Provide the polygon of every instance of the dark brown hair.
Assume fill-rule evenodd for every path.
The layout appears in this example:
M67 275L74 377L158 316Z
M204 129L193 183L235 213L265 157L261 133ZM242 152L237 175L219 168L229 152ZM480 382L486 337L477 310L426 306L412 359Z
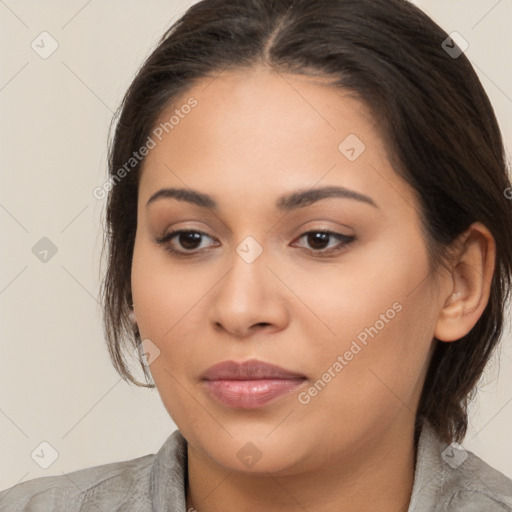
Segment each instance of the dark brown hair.
M142 365L147 384L136 381L129 371L122 349L134 350L141 340L137 328L131 326L128 316L132 302L130 280L137 216L137 196L141 162L120 177L119 171L146 141L162 111L203 77L214 77L224 70L238 70L264 64L275 71L328 78L335 86L354 94L370 107L388 148L389 157L397 173L415 189L420 205L425 238L433 271L445 261L451 244L475 221L481 221L491 232L498 246L489 302L474 328L457 342L445 343L436 340L416 417L427 418L445 442L462 441L468 427L467 407L475 392L477 383L502 334L512 272L512 202L506 197L510 186L503 143L493 108L472 66L464 54L454 58L442 45L449 35L417 7L405 0L203 0L193 6L168 30L138 72L122 102L109 155L110 189L107 202L104 250L108 249L107 268L101 290L107 343L114 366L123 378L140 386L151 387L148 368Z

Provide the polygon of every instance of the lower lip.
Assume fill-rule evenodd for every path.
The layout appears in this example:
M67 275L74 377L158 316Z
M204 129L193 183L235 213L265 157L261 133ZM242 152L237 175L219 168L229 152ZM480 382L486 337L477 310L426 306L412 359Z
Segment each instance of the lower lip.
M212 396L220 402L231 407L246 409L251 409L261 407L277 398L287 394L295 390L303 385L306 379L273 379L251 380L220 380L204 381L205 385Z

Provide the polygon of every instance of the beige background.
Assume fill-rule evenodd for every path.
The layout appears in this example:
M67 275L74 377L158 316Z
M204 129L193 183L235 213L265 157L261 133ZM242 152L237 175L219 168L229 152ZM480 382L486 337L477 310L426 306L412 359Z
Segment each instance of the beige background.
M0 139L1 158L0 219L2 234L0 277L0 461L0 489L24 480L154 453L175 428L156 392L126 385L112 369L103 339L98 294L103 201L94 198L91 191L104 182L106 174L106 142L110 119L135 72L163 32L193 1L77 0L72 1L0 0ZM509 152L512 138L512 75L510 63L512 4L509 0L418 0L418 4L449 32L458 31L469 43L466 55L471 59L496 109ZM510 427L512 423L512 340L509 332L503 345L500 367L490 367L471 416L471 427L463 445L512 478ZM45 440L58 452L58 457L48 469L41 468L30 456ZM56 51L44 60L30 46L44 30L59 43ZM58 252L44 264L31 251L42 237L50 238ZM46 39L45 50L50 49L51 39Z

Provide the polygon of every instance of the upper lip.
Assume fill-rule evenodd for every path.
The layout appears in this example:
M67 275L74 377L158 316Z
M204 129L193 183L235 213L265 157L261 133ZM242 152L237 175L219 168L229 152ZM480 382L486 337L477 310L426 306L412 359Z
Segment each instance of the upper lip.
M282 379L292 379L305 378L304 375L289 371L281 367L258 360L253 359L241 362L231 361L223 361L207 369L200 377L204 380L250 380L275 378Z

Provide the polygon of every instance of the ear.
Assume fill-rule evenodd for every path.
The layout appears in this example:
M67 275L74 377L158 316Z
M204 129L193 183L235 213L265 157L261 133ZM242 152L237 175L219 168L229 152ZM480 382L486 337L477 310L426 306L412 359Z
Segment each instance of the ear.
M458 340L467 334L477 322L486 307L490 294L491 283L494 271L496 246L494 238L488 229L481 222L474 222L461 237L461 249L453 262L451 275L453 283L448 295L442 297L444 304L439 314L434 333L435 338L447 342Z
M134 309L134 307L132 304L129 314L130 323L131 321L132 325L135 325L137 322L136 317Z

